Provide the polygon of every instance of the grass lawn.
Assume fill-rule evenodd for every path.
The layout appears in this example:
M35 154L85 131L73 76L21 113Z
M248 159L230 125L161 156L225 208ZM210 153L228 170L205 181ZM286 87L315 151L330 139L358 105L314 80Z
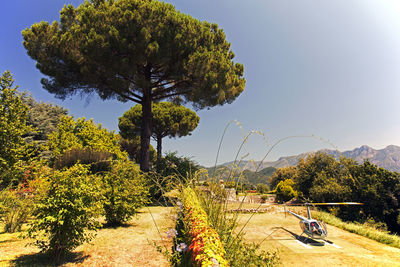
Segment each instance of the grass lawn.
M168 261L162 254L158 253L152 244L154 241L159 245L164 245L169 249L172 245L172 240L167 238L165 232L174 227L174 221L170 218L173 214L173 209L164 207L151 207L147 208L143 208L137 217L133 219L124 227L112 228L104 228L99 230L95 238L88 244L84 244L78 247L67 259L62 266L155 266L160 267L169 265ZM19 238L20 233L9 234L5 233L0 233L0 266L42 266L48 264L50 259L38 253L40 251L34 246L25 246L33 240L28 240ZM155 221L161 233L161 238L154 223Z
M252 214L240 214L238 230L247 223L244 231L246 240L258 243L262 242L261 249L266 250L278 250L281 261L283 266L400 266L400 249L392 247L358 235L351 233L330 225L327 225L329 233L328 240L332 241L334 245L324 244L322 240L305 245L296 240L296 235L301 235L301 230L299 226L299 220L293 216L284 214L282 206L274 206L269 213L254 214L249 222L247 222ZM290 209L306 216L306 209L302 207L291 207Z

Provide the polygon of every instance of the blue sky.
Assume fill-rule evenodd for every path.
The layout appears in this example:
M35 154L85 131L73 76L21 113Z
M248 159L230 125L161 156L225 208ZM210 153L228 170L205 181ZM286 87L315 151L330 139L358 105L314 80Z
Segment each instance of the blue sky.
M269 145L286 136L315 135L329 141L342 151L366 144L380 150L390 144L400 145L400 19L400 2L380 0L303 0L299 1L285 0L253 0L249 1L229 0L181 0L177 1L169 0L179 10L199 19L218 23L224 30L236 56L235 60L245 65L246 90L232 104L199 111L200 125L191 136L177 139L164 139L163 151L178 151L179 155L189 156L201 164L209 166L214 163L220 138L227 123L233 120L239 121L243 129L231 124L223 142L219 162L231 161L242 141L242 136L253 130L258 130L264 133ZM56 99L42 88L40 82L41 74L35 67L35 62L30 59L22 45L21 31L36 22L58 20L60 10L64 4L70 3L77 7L82 1L78 0L16 0L3 2L0 17L0 73L7 69L12 72L20 89L30 91L37 100L56 103L65 107L76 117L92 118L108 129L118 131L118 119L133 103L122 103L115 101L102 101L93 95L90 100L77 96L64 101ZM312 138L295 138L283 142L272 151L266 160L274 160L280 157L325 148L333 148L329 143ZM269 148L261 136L253 134L241 154L251 153L246 159L260 160Z

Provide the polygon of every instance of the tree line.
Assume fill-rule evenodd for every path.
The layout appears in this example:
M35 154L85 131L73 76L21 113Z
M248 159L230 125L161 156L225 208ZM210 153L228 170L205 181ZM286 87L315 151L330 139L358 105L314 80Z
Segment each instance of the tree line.
M315 202L339 202L348 201L365 203L362 206L352 207L341 206L333 209L340 218L351 221L355 220L363 222L371 219L376 222L385 224L388 230L394 233L400 233L400 174L396 172L391 172L383 168L378 167L367 160L360 164L349 158L341 157L338 161L332 156L319 152L310 157L300 160L297 166L281 168L276 171L271 178L270 182L271 186L278 193L278 199L282 201L287 201L294 197L299 197L306 201Z

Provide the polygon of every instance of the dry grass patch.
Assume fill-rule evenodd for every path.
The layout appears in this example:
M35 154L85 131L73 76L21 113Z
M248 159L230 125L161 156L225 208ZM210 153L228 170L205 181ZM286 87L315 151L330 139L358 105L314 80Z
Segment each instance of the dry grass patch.
M299 225L299 220L292 216L283 214L284 208L279 206L275 206L275 210L269 213L257 214L240 214L238 229L247 224L244 230L246 240L258 243L262 242L261 249L268 250L272 250L277 249L283 266L301 266L305 265L310 266L400 266L400 249L395 248L340 229L330 225L327 226L329 233L328 240L331 240L337 247L329 245L319 246L311 245L307 248L297 242L295 238L290 232L298 235L302 234ZM306 209L301 207L292 207L289 209L304 215L306 214ZM247 222L252 215L251 221Z
M169 249L172 245L172 240L167 240L164 232L174 227L174 221L170 218L173 212L173 208L159 207L150 207L148 208L143 208L136 218L132 219L128 224L122 227L112 228L104 228L99 230L95 239L89 244L85 244L78 247L67 259L62 266L155 266L159 267L164 266L170 266L167 260L162 254L158 253L152 243L155 242L159 245L164 245ZM25 240L18 237L19 233L11 234L4 233L0 235L0 266L39 265L46 264L49 259L38 254L38 249L33 246L25 247L31 240ZM155 221L161 233L162 239L154 223Z

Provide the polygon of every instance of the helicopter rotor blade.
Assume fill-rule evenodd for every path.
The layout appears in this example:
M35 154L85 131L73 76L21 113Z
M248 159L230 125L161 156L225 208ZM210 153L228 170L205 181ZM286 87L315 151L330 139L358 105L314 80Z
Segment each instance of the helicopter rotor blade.
M308 203L306 204L313 205L363 205L363 203L353 202L332 202L330 203Z
M293 206L322 206L327 205L325 206L332 205L362 205L365 203L351 202L330 202L326 203L300 203L286 204L284 205Z

